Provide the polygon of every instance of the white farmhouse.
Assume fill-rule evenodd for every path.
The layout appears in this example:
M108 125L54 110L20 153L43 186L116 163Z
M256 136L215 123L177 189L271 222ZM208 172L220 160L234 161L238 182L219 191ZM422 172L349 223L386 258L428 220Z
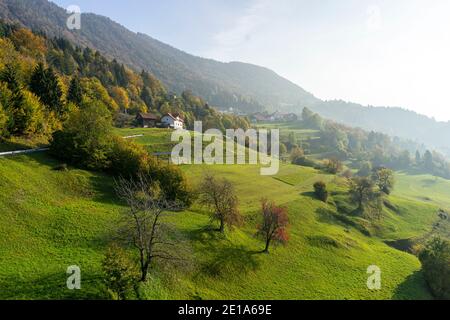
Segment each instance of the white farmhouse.
M175 129L183 129L184 125L184 120L177 116L173 116L172 114L168 113L169 114L165 114L161 119L161 123L168 127Z

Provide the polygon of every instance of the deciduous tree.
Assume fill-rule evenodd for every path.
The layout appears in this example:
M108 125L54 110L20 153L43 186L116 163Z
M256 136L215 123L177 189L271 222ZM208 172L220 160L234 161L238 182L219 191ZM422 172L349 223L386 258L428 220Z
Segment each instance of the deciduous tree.
M336 174L341 171L342 171L343 167L343 165L341 161L339 159L335 158L330 158L332 159L327 159L325 162L325 167L326 171L332 174Z
M127 241L133 245L139 253L140 281L144 282L147 280L149 269L155 259L173 260L180 259L176 252L175 248L177 243L174 239L174 234L173 229L168 221L163 218L164 216L177 211L181 209L180 205L167 199L157 183L149 180L142 175L135 179L119 179L116 183L115 188L116 192L121 199L127 203L128 209L124 213L121 233Z
M104 105L100 103L89 103L83 104L82 108L73 110L69 115L68 119L64 124L63 129L54 133L52 142L50 148L53 155L63 160L94 170L103 170L109 168L110 164L109 156L112 146L113 129L111 115Z
M376 195L374 188L374 184L370 178L364 177L356 177L351 180L349 192L351 201L357 204L360 212L364 212L364 206L370 202L375 199Z
M372 175L372 179L382 192L388 195L391 193L394 186L394 174L392 170L385 168L379 168L375 170L374 171Z
M212 221L218 221L220 225L218 231L223 233L226 225L231 228L240 224L242 219L238 207L238 199L233 184L229 181L225 179L219 180L208 174L203 179L200 186L200 197L201 203L212 209L211 218Z
M287 210L288 209L274 205L276 204L265 199L261 203L262 206L261 211L262 220L260 225L258 226L258 230L257 235L262 238L265 242L265 248L263 252L268 254L270 246L272 242L276 242L284 244L288 241L289 237L288 232L289 221L288 217Z

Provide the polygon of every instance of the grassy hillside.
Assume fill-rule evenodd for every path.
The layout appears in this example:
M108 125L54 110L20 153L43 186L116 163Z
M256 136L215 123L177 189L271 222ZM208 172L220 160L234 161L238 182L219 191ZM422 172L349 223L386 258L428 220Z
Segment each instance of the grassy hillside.
M102 175L76 170L65 172L51 170L57 163L44 154L29 156L20 156L12 158L0 158L0 235L0 299L11 298L25 299L70 298L79 297L96 298L101 297L99 290L99 266L102 256L120 207L112 201L111 179ZM83 290L80 292L68 291L65 286L66 268L71 265L79 265L83 271Z
M410 299L425 299L430 297L420 271L420 263L416 257L388 246L383 242L420 236L430 231L437 218L437 210L449 204L446 194L450 188L450 182L439 179L431 190L426 184L433 177L398 174L398 188L390 199L397 211L389 211L373 237L367 237L356 229L336 220L335 206L322 204L311 196L313 182L319 179L328 181L333 191L343 190L342 182L331 175L325 175L313 169L284 164L276 177L260 177L258 166L182 166L188 178L195 184L205 172L211 171L217 176L226 177L236 184L240 201L240 208L245 216L246 226L223 237L208 230L209 219L204 209L195 204L190 210L177 215L175 222L192 247L192 256L188 266L180 269L160 264L152 271L152 278L143 291L143 297L150 299ZM124 209L114 198L112 191L113 180L106 176L79 170L55 171L56 162L44 154L0 159L0 231L3 236L0 240L0 298L106 298L101 282L101 260L117 223L119 211ZM262 243L254 237L259 199L268 197L288 207L291 223L291 238L287 246L274 248L270 255L260 254ZM70 265L80 265L82 272L82 291L65 290L66 269ZM382 291L369 291L366 286L368 265L378 265L382 270ZM164 144L166 133L149 129L139 141L159 141ZM428 201L419 200L428 195Z

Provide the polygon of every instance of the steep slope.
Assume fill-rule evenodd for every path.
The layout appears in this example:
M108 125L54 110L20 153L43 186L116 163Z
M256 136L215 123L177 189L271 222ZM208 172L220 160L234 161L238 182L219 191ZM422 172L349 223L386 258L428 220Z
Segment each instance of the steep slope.
M236 62L225 63L193 56L165 44L146 35L132 32L108 18L92 14L82 14L82 30L70 31L66 28L67 14L65 10L46 0L0 0L0 19L19 23L32 29L41 30L51 36L62 36L80 45L89 46L138 70L145 69L152 72L167 85L170 90L177 92L188 89L203 97L213 105L224 109L234 107L249 113L266 109L301 113L302 108L307 106L325 117L345 124L383 132L404 138L408 138L426 144L450 155L450 124L436 121L427 117L399 108L371 108L360 105L336 101L323 102L297 85L281 77L271 70L254 65Z

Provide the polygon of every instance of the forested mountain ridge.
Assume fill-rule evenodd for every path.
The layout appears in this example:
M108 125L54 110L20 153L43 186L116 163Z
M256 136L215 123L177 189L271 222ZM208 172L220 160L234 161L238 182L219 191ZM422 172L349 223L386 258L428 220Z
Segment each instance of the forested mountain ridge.
M200 97L194 95L188 90L179 95L169 93L161 82L150 73L144 70L138 73L131 70L115 60L109 60L98 52L86 47L75 46L65 38L49 38L42 34L16 25L5 23L0 19L0 141L23 138L48 142L67 120L78 112L86 111L88 106L103 112L109 120L108 125L114 124L120 127L133 124L138 113L150 112L157 117L169 113L183 117L186 128L192 129L195 120L203 121L205 128L218 128L222 130L229 128L248 128L249 124L246 118L230 114L223 114L212 108Z
M234 108L249 114L263 109L300 113L305 106L324 117L347 125L360 127L366 130L378 131L403 138L411 139L450 155L450 125L401 108L379 108L365 107L359 104L340 101L322 101L295 84L285 79L268 69L244 63L235 62L225 63L193 56L163 43L146 35L132 32L108 18L93 14L82 14L82 30L69 31L66 27L67 14L65 10L46 0L0 0L0 18L12 22L17 22L31 29L42 31L50 37L64 37L81 46L88 46L101 52L110 59L114 58L138 71L142 69L150 71L167 86L170 91L180 93L185 90L190 90L195 94L201 96L211 104L223 109Z
M281 100L292 105L299 101L316 99L313 96L296 85L267 69L237 62L225 63L193 56L181 51L143 34L131 32L124 27L108 18L93 14L82 14L82 26L80 30L71 31L67 29L66 22L68 15L65 10L45 0L0 0L0 18L10 22L17 22L33 30L43 31L50 37L64 37L79 45L88 46L98 50L110 58L114 58L137 70L145 69L150 71L173 91L178 93L188 89L208 100L211 104L224 108L237 107L248 112L258 111L267 107L276 107Z

